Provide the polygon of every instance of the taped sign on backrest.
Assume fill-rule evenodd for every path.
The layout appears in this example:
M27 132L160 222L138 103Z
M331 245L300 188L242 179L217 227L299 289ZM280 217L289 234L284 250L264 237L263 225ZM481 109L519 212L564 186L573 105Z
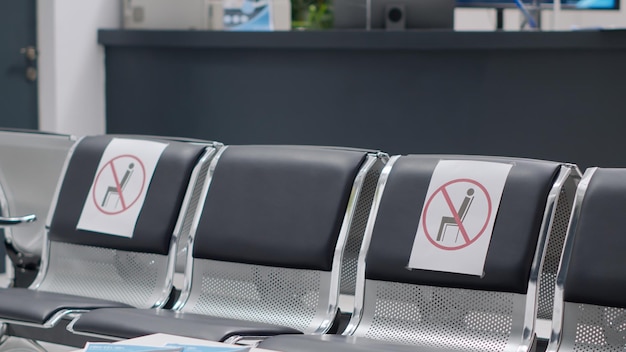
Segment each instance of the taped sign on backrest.
M132 238L136 223L144 203L147 192L159 159L168 144L150 141L122 139L115 138L109 144L103 153L77 225L77 229L86 230L123 237Z
M512 166L511 164L478 161L458 160L443 160L438 163L433 173L426 196L411 254L408 267L412 269L422 269L482 276L496 216L508 174Z

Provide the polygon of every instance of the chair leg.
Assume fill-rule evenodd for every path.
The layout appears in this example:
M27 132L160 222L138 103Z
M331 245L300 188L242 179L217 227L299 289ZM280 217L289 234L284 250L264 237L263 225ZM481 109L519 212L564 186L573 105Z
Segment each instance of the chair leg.
M49 351L36 341L22 338L4 335L0 341L0 352L47 352ZM3 323L3 330L6 330L5 325Z
M7 334L7 324L3 323L1 324L0 325L0 347L1 347L3 343L7 340L9 336Z

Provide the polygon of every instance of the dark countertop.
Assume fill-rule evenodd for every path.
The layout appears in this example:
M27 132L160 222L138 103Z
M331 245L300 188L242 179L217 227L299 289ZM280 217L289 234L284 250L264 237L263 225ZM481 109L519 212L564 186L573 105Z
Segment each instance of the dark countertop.
M626 30L565 31L561 32L465 32L443 31L409 31L401 32L345 30L313 31L255 32L140 30L115 30L101 29L98 33L98 42L108 47L151 47L174 48L271 49L392 50L563 50L621 50L626 49Z

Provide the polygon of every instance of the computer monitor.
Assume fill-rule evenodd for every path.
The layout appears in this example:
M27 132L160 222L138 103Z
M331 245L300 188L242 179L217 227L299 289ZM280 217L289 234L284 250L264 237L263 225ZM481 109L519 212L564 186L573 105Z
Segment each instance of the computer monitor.
M601 10L616 10L620 8L620 0L561 0L561 5L562 9ZM457 0L457 7L470 7L493 8L507 8L516 7L514 0ZM540 3L543 8L551 8L553 4L553 0L541 0ZM531 4L531 0L523 0L523 4Z
M336 0L333 5L334 19L334 27L340 29L383 29L390 30L433 29L454 29L454 16L455 0ZM368 1L371 6L367 8Z

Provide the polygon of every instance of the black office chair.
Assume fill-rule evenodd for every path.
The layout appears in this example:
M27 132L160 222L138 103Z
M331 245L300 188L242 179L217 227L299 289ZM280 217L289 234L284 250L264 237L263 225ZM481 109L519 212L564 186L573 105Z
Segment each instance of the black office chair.
M626 212L626 169L588 168L580 183L577 193L561 262L558 273L552 332L548 351L553 352L575 351L580 352L620 352L626 350L626 230L623 225Z
M274 336L261 342L258 347L283 351L371 351L378 350L401 351L530 351L535 343L535 320L542 260L557 217L567 217L572 197L563 197L562 193L573 189L580 176L576 166L544 161L498 157L409 155L392 157L382 173L360 255L356 303L351 321L343 335L307 336ZM484 265L484 275L478 276L440 271L407 268L418 226L433 173L440 160L485 161L510 165ZM462 197L471 195L464 188L455 209L462 207ZM474 216L471 207L461 224ZM438 222L433 225L434 235L440 226ZM462 175L465 166L458 166Z
M85 341L73 339L71 334L61 334L70 318L90 309L106 307L161 307L167 303L172 293L175 256L178 236L189 230L189 224L197 205L195 195L202 187L210 159L220 145L182 143L165 140L133 138L115 138L111 136L89 136L83 138L70 150L50 212L47 224L41 268L35 281L27 288L12 288L0 289L0 322L7 323L7 335L81 346ZM105 155L112 160L127 158L141 162L142 157L135 156L147 151L156 154L155 165L151 178L149 166L133 175L137 182L132 195L129 187L124 191L128 197L125 204L119 193L109 205L124 208L101 208L101 195L97 194L98 185L111 186L102 174L108 173L110 181L121 174L122 170L114 170L121 165L103 160ZM121 221L120 216L113 216L123 210L138 211L128 237L108 227ZM101 210L104 225L100 224L102 231L92 227L81 225L82 214L88 205ZM109 146L125 144L112 154L106 154ZM52 335L48 330L63 327Z

